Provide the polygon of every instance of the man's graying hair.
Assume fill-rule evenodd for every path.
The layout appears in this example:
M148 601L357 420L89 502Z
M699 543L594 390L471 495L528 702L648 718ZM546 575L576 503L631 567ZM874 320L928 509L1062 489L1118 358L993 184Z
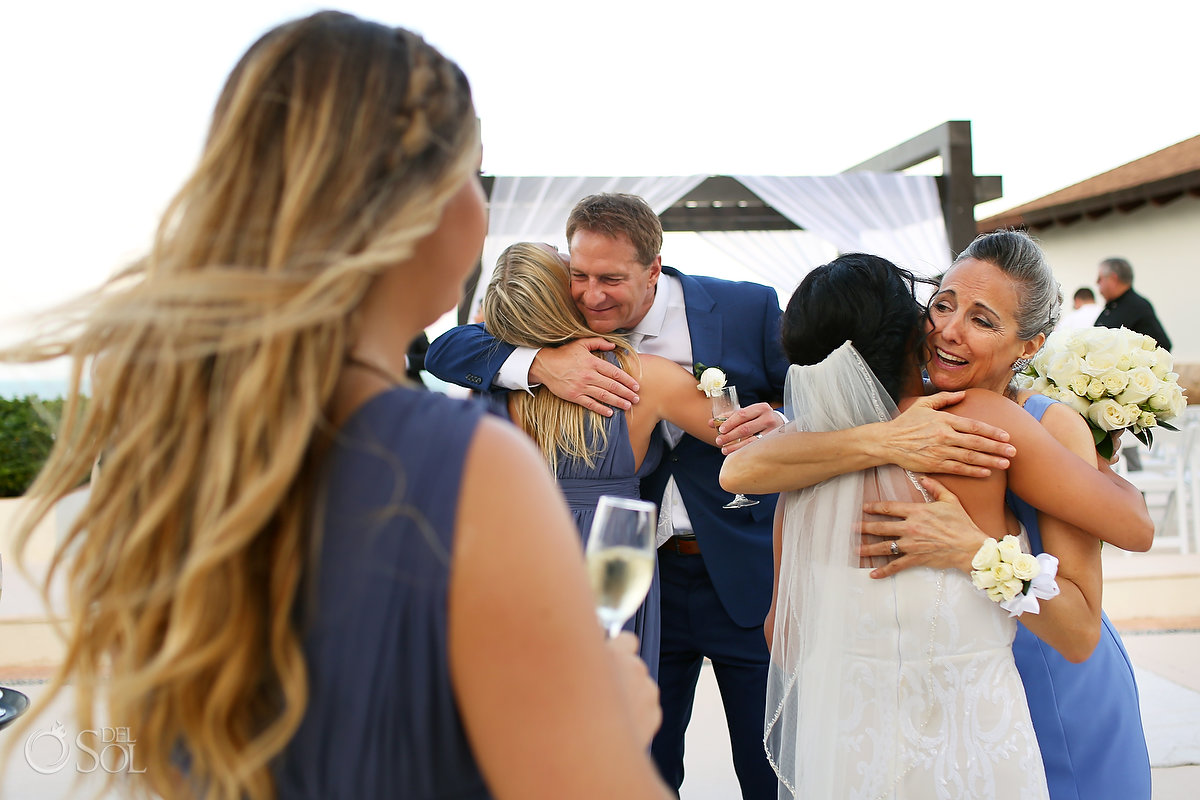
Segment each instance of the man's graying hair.
M1133 283L1133 269L1129 261L1123 258L1117 257L1110 257L1101 262L1100 267L1112 275L1122 284L1131 286Z
M991 264L1018 284L1017 333L1020 340L1029 341L1041 333L1050 334L1060 318L1062 298L1059 284L1055 279L1040 246L1023 230L1001 230L979 236L959 254L954 263L956 265L969 258Z

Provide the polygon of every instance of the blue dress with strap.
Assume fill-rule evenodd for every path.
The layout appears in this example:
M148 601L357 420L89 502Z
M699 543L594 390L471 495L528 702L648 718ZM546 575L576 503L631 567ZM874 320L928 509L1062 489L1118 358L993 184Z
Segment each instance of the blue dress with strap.
M316 518L321 532L297 617L302 630L309 685L308 703L300 727L275 764L278 797L283 800L380 799L390 798L485 800L491 797L473 754L459 712L450 673L447 636L449 575L465 455L485 410L477 403L455 400L433 392L399 388L369 399L338 431L323 464Z
M647 451L640 466L636 465L626 415L617 409L611 417L602 418L607 435L607 445L596 453L594 466L589 467L582 461L559 456L556 474L557 483L568 505L585 547L588 539L600 495L610 495L631 499L640 499L640 481L658 467L664 450L664 444L657 426L651 437ZM658 572L655 568L651 586L645 601L624 628L636 634L639 640L639 654L646 663L652 677L657 679L660 647L660 586ZM488 395L489 405L494 412L508 418L507 393ZM596 445L593 430L587 427L589 445Z
M1138 694L1132 666L1118 634L1102 611L1100 640L1093 654L1081 664L1071 663L1022 625L1018 627L1013 646L1015 660L1023 682L1046 772L1051 800L1148 800L1151 796L1151 772L1142 724ZM1010 492L1009 504L1026 529L1034 555L1043 552L1036 510ZM1039 420L1054 400L1036 393L1025 402L1025 409Z

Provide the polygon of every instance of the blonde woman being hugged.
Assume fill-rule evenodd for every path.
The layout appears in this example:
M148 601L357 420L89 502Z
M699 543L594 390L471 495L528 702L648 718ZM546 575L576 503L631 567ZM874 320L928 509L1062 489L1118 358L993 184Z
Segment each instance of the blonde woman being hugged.
M556 478L585 544L601 494L638 498L640 481L657 467L664 451L658 423L665 419L696 437L713 444L718 431L710 426L711 402L697 387L696 378L671 360L656 356L636 354L620 334L598 334L589 329L571 297L566 259L553 247L545 244L519 243L509 247L500 255L482 305L487 332L507 343L528 347L556 346L582 339L600 337L614 344L614 350L596 353L635 377L640 385L640 403L608 417L557 397L547 387L489 395L490 400L533 438ZM627 627L639 636L640 653L653 675L657 675L659 646L659 584L657 570L647 598Z
M87 505L57 553L54 565L70 586L67 655L51 690L73 685L82 728L93 728L93 702L137 740L141 789L164 798L555 798L668 797L646 752L658 718L653 687L628 635L606 645L593 613L578 538L534 447L519 432L471 405L402 385L406 344L457 300L461 282L480 254L486 223L480 183L478 127L467 82L458 68L414 34L324 11L269 31L242 57L220 97L201 162L172 205L151 254L73 309L60 332L5 354L7 360L73 359L73 386L56 448L32 493L41 500L21 537L105 455ZM93 368L95 395L85 407L77 397L80 375Z

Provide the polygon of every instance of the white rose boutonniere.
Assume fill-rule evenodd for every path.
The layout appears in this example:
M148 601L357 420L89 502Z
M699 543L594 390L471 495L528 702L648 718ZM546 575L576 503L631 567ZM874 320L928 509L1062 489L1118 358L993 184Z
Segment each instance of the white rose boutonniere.
M727 377L721 369L717 367L706 367L698 374L699 382L697 388L705 393L706 396L711 397L715 396L722 389L727 385ZM697 365L698 369L704 365Z
M1020 540L1007 534L1001 541L989 538L981 545L972 561L971 578L974 586L984 591L989 599L1000 604L1012 616L1018 616L1024 612L1039 613L1039 599L1050 599L1060 593L1056 581L1057 559L1049 554L1033 555L1022 551Z
M1023 374L1020 384L1071 406L1087 420L1098 452L1107 459L1113 455L1113 432L1128 429L1147 446L1152 446L1154 428L1178 429L1167 423L1184 412L1187 402L1176 373L1172 372L1173 357L1150 337L1122 328L1095 327L1071 332L1059 331L1053 332Z

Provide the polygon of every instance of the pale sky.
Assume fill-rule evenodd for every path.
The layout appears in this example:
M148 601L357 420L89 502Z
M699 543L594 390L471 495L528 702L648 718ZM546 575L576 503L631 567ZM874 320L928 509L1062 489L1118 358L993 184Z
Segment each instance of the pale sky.
M979 218L1054 191L1200 133L1200 103L1196 102L1194 28L1188 2L1093 2L933 0L898 2L779 0L610 0L586 4L566 0L347 0L337 7L384 23L412 28L460 64L470 78L483 128L485 172L512 175L825 174L838 172L950 119L972 120L975 173L1003 175L1006 197L977 210ZM147 245L161 209L194 165L215 98L232 65L253 40L274 24L328 6L285 0L107 0L10 3L0 27L0 70L4 115L0 131L0 217L5 288L0 298L0 335L10 338L20 316L89 289ZM672 262L668 261L697 274L703 265Z

